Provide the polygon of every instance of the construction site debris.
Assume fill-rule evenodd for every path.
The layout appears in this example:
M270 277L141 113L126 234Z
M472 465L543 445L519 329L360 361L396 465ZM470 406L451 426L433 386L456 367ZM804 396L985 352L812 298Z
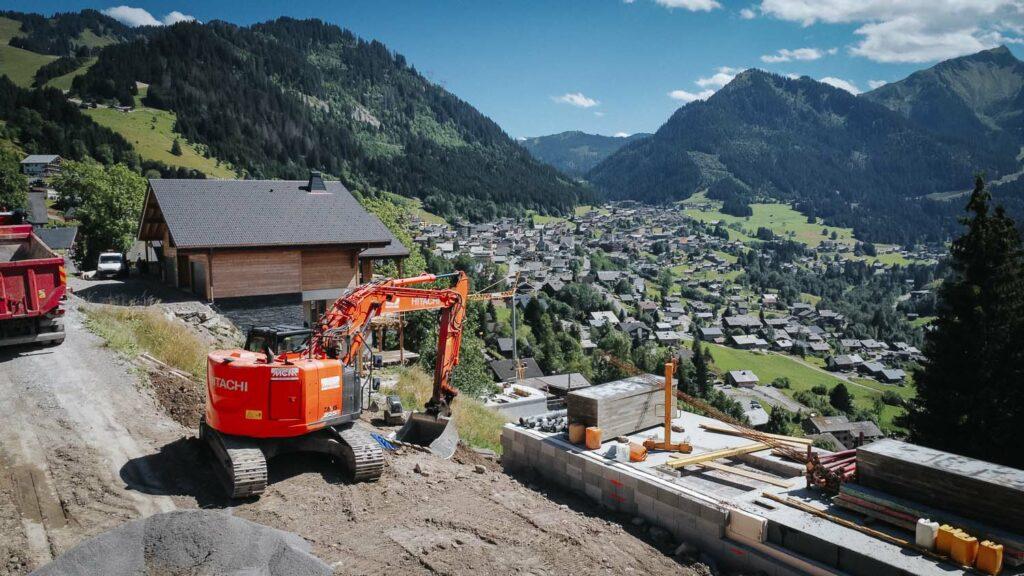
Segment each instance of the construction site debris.
M205 510L189 510L158 514L128 523L83 542L32 574L39 576L59 575L64 576L107 574L160 574L166 576L179 576L265 574L271 576L324 576L332 574L332 568L310 553L310 545L298 535L272 528L221 512Z
M519 425L526 428L537 429L545 432L558 433L566 431L568 427L567 410L559 410L551 411L531 417L524 417L519 419Z
M244 335L229 319L213 310L210 306L196 301L184 301L158 304L164 311L165 316L185 322L212 347L225 348L239 346L244 340Z

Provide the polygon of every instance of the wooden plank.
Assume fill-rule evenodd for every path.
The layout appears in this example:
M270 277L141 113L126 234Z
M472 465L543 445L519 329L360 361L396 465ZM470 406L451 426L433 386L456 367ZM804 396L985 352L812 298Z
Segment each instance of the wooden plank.
M727 458L756 452L768 449L769 447L762 443L755 443L738 447L714 451L702 454L671 459L667 463L668 466L675 469L691 465L699 464L722 458Z
M700 467L719 471L763 482L784 488L791 488L793 483L776 477L747 470L710 461L699 463Z
M795 437L783 435L765 433L761 432L762 435L778 440L785 441L786 443L806 445L813 445L813 439ZM742 432L730 427L705 424L700 424L700 428L710 432L724 434L734 436L743 436Z

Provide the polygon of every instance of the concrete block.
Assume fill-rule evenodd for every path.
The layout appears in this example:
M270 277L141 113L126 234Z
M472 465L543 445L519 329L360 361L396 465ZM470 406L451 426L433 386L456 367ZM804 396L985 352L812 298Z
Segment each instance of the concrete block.
M700 512L701 504L691 496L684 494L680 494L676 502L676 506L681 513L694 516L699 516Z
M654 507L656 501L652 498L639 493L637 493L635 497L636 501L637 515L643 518L649 522L656 522L657 518L657 513Z
M682 541L693 541L697 535L697 517L687 514L677 514L671 530L676 539Z
M657 499L657 494L660 488L651 482L646 480L641 479L638 483L637 487L639 492L644 495L653 499Z
M708 503L700 506L700 519L717 524L723 527L727 524L729 512L727 509Z
M710 541L718 540L724 537L725 533L724 525L706 521L700 518L694 518L694 527L697 535L701 537L706 538Z
M664 487L658 487L656 496L659 501L671 507L676 507L679 497L677 492Z
M600 503L602 499L602 492L599 486L585 482L584 486L584 490L586 495L593 500Z

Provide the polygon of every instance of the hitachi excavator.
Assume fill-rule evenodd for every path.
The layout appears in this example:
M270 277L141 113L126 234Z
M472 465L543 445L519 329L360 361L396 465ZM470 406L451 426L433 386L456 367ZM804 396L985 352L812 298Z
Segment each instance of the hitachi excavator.
M423 275L409 278L377 280L361 286L336 301L312 329L306 344L277 350L268 345L261 351L240 349L215 351L208 354L206 403L199 436L208 444L219 463L219 473L233 499L261 494L267 485L267 461L278 453L304 451L327 453L340 462L355 481L375 480L381 475L384 462L381 447L368 433L355 426L361 411L362 388L355 364L366 343L366 333L372 319L380 314L441 309L432 396L422 413L414 413L397 435L399 440L424 445L445 456L450 456L459 440L450 419L452 402L458 392L451 384L451 374L458 362L469 284L463 271L444 275ZM448 277L456 279L450 288L417 288L412 286ZM250 342L267 340L250 338Z

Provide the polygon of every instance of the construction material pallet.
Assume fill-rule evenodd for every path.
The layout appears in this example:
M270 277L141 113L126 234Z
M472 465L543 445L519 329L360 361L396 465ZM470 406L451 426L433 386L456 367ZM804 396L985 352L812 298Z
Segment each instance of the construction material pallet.
M886 439L858 448L857 457L858 484L896 496L918 502L929 503L944 510L1013 532L1024 532L1024 471L894 440Z
M603 440L631 434L661 424L664 417L664 388L662 383L652 383L642 375L570 392L566 398L568 416L570 424L577 423L587 426L596 426L601 428Z

